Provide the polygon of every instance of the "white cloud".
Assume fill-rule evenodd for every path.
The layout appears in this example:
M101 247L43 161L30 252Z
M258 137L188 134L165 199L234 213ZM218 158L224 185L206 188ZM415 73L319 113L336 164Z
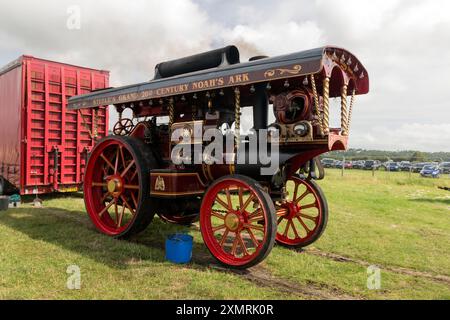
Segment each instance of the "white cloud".
M445 128L450 124L450 90L447 76L450 72L450 61L447 56L450 51L450 2L445 0L380 0L376 1L360 0L309 1L303 0L261 1L181 0L158 1L154 0L96 0L46 0L37 2L0 0L0 62L6 63L22 53L110 70L114 85L134 83L151 79L154 65L161 61L184 56L234 42L241 48L243 60L258 54L277 55L329 44L346 47L360 58L370 72L371 92L366 96L358 97L353 119L352 146L387 149L418 149L450 151L450 136ZM82 27L80 31L66 29L67 7L76 4L82 8ZM422 133L415 137L410 128Z

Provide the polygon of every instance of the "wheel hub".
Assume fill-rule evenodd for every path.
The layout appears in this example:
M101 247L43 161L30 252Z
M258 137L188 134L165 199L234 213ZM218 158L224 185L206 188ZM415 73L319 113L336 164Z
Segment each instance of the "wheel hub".
M286 205L286 207L287 211L285 216L286 218L291 220L295 218L298 214L300 210L299 206L293 202L288 202Z
M239 228L241 224L240 219L238 215L234 213L229 213L225 218L225 225L229 230L233 231L237 231Z
M123 190L123 182L121 178L117 176L114 176L107 179L107 188L109 193L115 197L119 197Z

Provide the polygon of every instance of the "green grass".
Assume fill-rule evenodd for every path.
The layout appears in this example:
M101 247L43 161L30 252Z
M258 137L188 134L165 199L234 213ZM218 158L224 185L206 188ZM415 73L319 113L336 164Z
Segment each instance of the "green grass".
M438 185L450 186L450 179L423 179L403 173L377 172L374 178L371 172L349 171L342 178L339 170L328 170L326 179L320 183L328 199L330 215L327 229L320 240L303 252L276 246L263 264L247 274L228 272L216 267L195 227L187 228L166 224L156 218L146 231L130 241L118 241L99 234L93 228L85 212L82 198L76 196L45 198L45 208L37 209L28 204L20 208L0 213L0 299L271 299L295 299L352 297L366 299L450 299L450 284L445 277L450 277L450 192L436 189ZM188 232L194 236L195 242L193 263L183 266L174 265L164 261L164 240L166 235L180 231ZM70 290L65 286L68 276L66 272L68 265L78 265L81 270L81 290ZM381 266L381 290L367 290L367 265ZM335 256L342 256L351 259L342 261Z

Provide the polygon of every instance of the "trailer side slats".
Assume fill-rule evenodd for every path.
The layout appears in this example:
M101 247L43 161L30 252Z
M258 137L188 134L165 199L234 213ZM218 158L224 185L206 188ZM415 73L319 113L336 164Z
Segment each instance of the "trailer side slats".
M95 88L108 88L109 76L108 72L79 67L35 58L28 56L23 56L19 65L22 79L21 84L14 84L21 86L21 119L17 125L19 133L17 140L19 141L20 159L7 166L21 168L20 178L12 183L20 190L21 194L27 194L36 191L40 193L48 192L72 187L81 187L86 156L81 155L94 146L95 141L90 137L89 132L82 124L77 111L66 109L69 97L89 92ZM102 107L97 116L98 139L108 134L108 111ZM93 110L83 112L89 120L89 126L93 128ZM0 96L1 108L7 108L3 101ZM58 152L57 163L55 163L55 152L56 148ZM4 152L0 152L0 163L2 160ZM53 173L58 166L58 175ZM8 72L15 71L11 68Z

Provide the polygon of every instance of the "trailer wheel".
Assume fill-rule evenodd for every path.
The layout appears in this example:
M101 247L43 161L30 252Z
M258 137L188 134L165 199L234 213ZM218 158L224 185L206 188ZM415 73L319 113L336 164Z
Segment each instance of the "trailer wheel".
M84 186L84 196L87 211L96 228L104 234L118 238L125 238L142 231L146 228L153 218L152 203L150 196L150 182L149 175L150 169L154 167L155 161L148 147L141 141L135 138L114 136L105 138L96 145L91 154L86 168Z
M242 175L230 175L222 178L213 183L206 192L202 203L200 215L200 227L205 244L213 256L221 263L227 266L242 269L253 266L261 262L271 251L275 242L276 228L275 208L270 197L255 180Z
M316 182L312 180L304 180L294 175L287 183L287 188L289 193L287 201L281 202L277 201L275 205L277 212L277 233L276 240L279 244L290 247L304 247L309 245L318 240L325 230L328 218L328 205L324 193Z

